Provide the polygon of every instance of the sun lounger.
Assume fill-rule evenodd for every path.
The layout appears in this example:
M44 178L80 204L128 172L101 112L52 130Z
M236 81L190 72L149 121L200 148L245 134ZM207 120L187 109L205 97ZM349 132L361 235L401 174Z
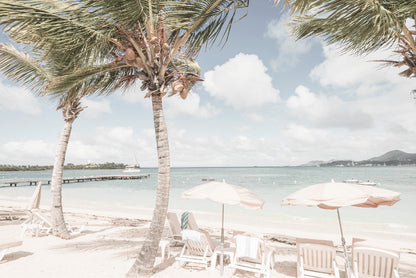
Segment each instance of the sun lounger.
M264 241L256 237L239 234L235 236L235 242L236 246L235 253L230 266L235 271L238 269L251 272L258 273L261 275L266 275L266 277L270 277L270 273L273 267L274 255L272 251L267 249L265 245Z
M182 242L182 233L180 222L179 222L177 214L173 212L169 212L167 213L167 217L169 232L169 240L175 243Z
M202 264L207 270L209 262L210 264L214 253L215 247L213 242L208 232L201 230L198 231L186 229L187 230L182 231L182 237L185 243L179 256L176 260L184 264L191 263Z
M340 277L338 268L335 260L336 254L336 248L332 241L301 238L297 238L296 241L298 259L297 260L297 273L299 278L314 277L334 277L338 278Z
M382 245L373 242L354 238L352 247L353 271L355 278L365 278L369 277L374 278L399 278L398 268L399 264L400 254L398 250L377 247Z
M11 242L0 244L0 261L1 261L6 253L7 253L8 249L22 245L22 241L13 241L15 242Z
M30 222L26 222L22 224L22 228L21 237L27 232L29 232L37 237L41 235L48 235L51 231L53 226L51 221L49 217L44 214L39 210L32 210L31 213L31 217ZM81 232L84 228L84 226L72 226L68 224L67 225L68 231L73 234L77 234Z

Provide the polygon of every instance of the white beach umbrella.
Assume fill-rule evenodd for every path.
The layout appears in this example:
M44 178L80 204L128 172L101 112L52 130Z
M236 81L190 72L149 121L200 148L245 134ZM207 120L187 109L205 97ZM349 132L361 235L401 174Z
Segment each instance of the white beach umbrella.
M260 209L264 206L265 201L252 192L245 188L235 185L228 184L224 182L219 182L214 181L212 182L206 183L192 188L182 193L181 197L187 199L208 199L218 203L222 204L222 218L221 237L221 241L222 247L224 244L224 204L236 206L237 205L241 206L245 208L256 209ZM222 271L222 259L221 261L221 273Z
M40 202L41 198L41 181L38 181L37 185L31 199L29 203L28 202L27 210L39 209Z
M368 207L374 208L383 205L391 206L400 200L400 193L376 187L347 183L338 183L333 182L329 183L325 183L309 186L293 193L285 198L280 205L296 205L316 206L323 209L336 209L337 213L345 259L346 263L346 267L347 277L350 277L350 273L349 262L346 251L345 240L343 233L339 211L339 208L345 206Z

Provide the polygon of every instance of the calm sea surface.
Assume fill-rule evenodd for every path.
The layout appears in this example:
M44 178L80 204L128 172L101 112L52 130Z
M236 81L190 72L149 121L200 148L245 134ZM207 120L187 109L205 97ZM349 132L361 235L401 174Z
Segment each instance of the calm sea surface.
M238 207L226 207L227 215L258 217L287 219L295 221L321 219L335 220L335 212L309 207L280 207L281 200L289 194L306 186L318 183L328 182L332 179L339 181L353 178L366 181L370 180L380 183L379 187L400 192L402 200L391 207L381 207L374 209L347 207L341 209L342 219L347 222L353 222L380 224L395 228L399 228L403 231L416 232L416 167L410 167L303 167L276 167L264 168L173 168L171 174L170 209L189 210L215 214L220 213L220 205L207 200L184 200L179 197L182 192L192 187L203 183L202 178L212 178L248 188L264 199L266 202L263 210L249 210ZM139 208L153 208L157 181L157 168L143 168L141 173L150 174L150 178L141 180L118 180L63 184L63 199L64 207L110 211L125 211L132 212ZM0 200L21 201L23 206L30 198L34 190L34 186L7 187L0 187ZM35 179L50 179L52 171L41 171L37 172L0 172L0 181ZM114 175L123 174L122 170L74 170L64 172L64 177L78 177L98 175ZM49 195L50 186L43 184L41 205L48 206L50 202Z

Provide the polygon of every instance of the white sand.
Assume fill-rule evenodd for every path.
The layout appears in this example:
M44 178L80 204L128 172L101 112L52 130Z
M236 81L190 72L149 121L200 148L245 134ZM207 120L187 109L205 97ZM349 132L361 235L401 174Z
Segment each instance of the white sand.
M10 249L0 264L0 277L95 277L124 277L131 266L145 236L149 225L149 215L145 213L138 219L110 216L103 216L109 213L74 210L75 212L65 213L66 221L74 225L85 225L85 230L80 234L69 240L63 240L52 236L32 237L26 234L23 239L23 245ZM268 246L274 249L276 262L271 277L296 277L296 250L293 244L295 236L299 236L334 239L338 245L338 235L336 231L321 231L316 227L312 228L308 225L282 223L282 229L278 230L280 235L267 233L271 230L265 222L263 226L257 224L247 225L247 223L233 223L229 225L226 235L230 237L231 229L248 230L264 237ZM221 277L218 268L214 270L205 270L192 266L180 267L173 258L180 252L180 247L173 247L171 253L172 257L163 263L157 258L157 271L153 277L157 278L168 277ZM416 253L415 242L405 237L396 237L392 242L401 248L400 273L402 278L416 278ZM0 243L19 240L21 221L0 220ZM196 215L199 225L207 229L213 234L220 234L218 228L218 223L213 224L208 218L204 219L203 215ZM341 270L343 266L342 252L338 252L337 261ZM239 272L234 277L254 277L249 273ZM223 277L232 277L231 270L227 267ZM381 239L386 240L386 236L382 235ZM369 236L377 236L377 232Z

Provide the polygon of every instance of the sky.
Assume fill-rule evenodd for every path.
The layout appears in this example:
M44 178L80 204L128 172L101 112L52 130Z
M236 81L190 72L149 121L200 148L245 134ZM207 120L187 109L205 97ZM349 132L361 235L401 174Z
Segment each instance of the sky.
M204 81L194 87L185 101L178 96L164 97L164 109L168 130L172 167L224 166L295 166L314 160L348 159L362 160L377 156L396 149L416 154L416 102L411 93L416 84L414 80L398 76L400 69L382 66L372 60L392 58L392 49L382 49L365 56L356 56L349 53L342 53L337 46L325 44L321 38L311 38L296 42L291 36L286 24L290 19L289 13L280 7L274 7L269 0L251 1L247 16L233 26L229 40L224 47L215 45L202 51L197 58ZM143 167L157 167L156 147L150 99L144 99L144 93L137 87L105 97L88 97L82 104L87 107L74 122L66 159L66 163L84 164L89 163L119 162L128 164L139 163ZM4 76L0 74L0 164L29 165L53 165L56 148L64 123L61 112L56 110L57 103L53 100L34 96L31 92L7 80ZM3 34L0 41L5 41Z

